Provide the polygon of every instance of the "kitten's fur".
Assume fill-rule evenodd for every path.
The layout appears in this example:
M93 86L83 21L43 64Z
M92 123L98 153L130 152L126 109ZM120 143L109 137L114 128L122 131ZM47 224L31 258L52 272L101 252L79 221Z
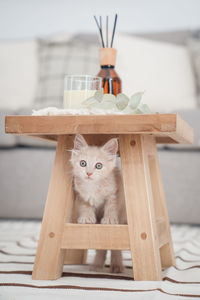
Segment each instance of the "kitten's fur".
M75 199L75 206L76 222L81 223L123 224L126 223L126 214L124 196L121 173L116 164L117 159L118 143L117 139L114 138L109 140L103 147L89 146L82 135L75 135L74 148L72 151L71 160L74 179L74 187L76 196ZM111 250L111 272L122 272L123 268L121 251L115 250ZM103 267L106 256L106 251L102 250L97 250L92 269L95 270ZM95 167L96 163L101 163L103 166L100 170ZM80 161L85 161L87 165L83 166L80 165Z

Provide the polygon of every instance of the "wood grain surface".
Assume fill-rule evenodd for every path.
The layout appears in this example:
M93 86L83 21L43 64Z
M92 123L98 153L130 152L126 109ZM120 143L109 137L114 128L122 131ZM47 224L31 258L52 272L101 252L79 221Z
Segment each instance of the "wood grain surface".
M55 135L74 134L78 133L83 134L113 134L117 135L122 134L151 134L155 136L157 143L184 143L188 144L193 142L193 130L189 125L176 114L145 114L141 115L110 115L70 116L6 116L5 121L5 129L6 133L21 135L44 137L45 139L56 140Z

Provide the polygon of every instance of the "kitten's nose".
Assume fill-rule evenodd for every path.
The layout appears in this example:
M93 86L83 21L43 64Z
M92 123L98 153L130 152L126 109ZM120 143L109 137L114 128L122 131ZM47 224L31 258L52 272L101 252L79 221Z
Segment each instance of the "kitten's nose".
M90 177L92 174L93 173L87 172L88 177Z

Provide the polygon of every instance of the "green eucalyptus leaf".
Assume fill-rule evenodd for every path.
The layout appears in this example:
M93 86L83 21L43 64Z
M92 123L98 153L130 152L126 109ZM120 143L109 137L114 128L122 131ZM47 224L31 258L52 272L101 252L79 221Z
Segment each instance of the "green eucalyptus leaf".
M116 98L113 94L104 94L101 103L99 103L99 107L102 109L111 109L115 108L115 104Z
M136 109L140 103L141 100L144 93L145 92L140 92L133 94L130 98L130 105L132 109Z
M104 92L103 93L103 88L101 88L101 89L96 91L94 95L94 98L99 102L101 102L103 98Z
M141 112L142 113L146 114L151 113L151 111L148 106L147 104L140 104L138 108Z
M100 103L102 104L99 106L99 107L103 109L112 109L116 108L115 103L112 101L104 101Z
M135 111L135 114L143 114L143 111L141 109L137 108Z
M115 103L116 99L114 95L110 94L105 94L104 93L103 98L99 106L102 109L111 109L115 108Z
M116 101L116 97L112 94L104 94L103 97L102 102L106 102L104 101L108 102L112 102Z
M81 103L81 105L87 108L90 108L97 105L98 104L100 103L96 100L96 97L95 99L93 95L92 97L90 97L85 100Z
M120 110L124 110L127 106L129 102L129 99L125 94L121 93L117 95L116 101L115 103L118 109Z
M123 111L124 114L136 114L136 109L132 109L128 104L125 109Z

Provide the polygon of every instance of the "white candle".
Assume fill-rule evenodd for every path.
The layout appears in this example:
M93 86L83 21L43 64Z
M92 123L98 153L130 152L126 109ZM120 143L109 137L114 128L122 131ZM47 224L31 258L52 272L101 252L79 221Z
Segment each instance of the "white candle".
M68 108L77 109L83 108L81 104L84 101L88 98L93 96L95 94L96 90L65 90L64 93L64 97L63 104L64 108Z
M64 79L64 95L63 104L64 108L71 109L81 109L82 107L82 102L91 97L95 94L96 91L101 89L102 83L102 78L89 75L66 75Z

